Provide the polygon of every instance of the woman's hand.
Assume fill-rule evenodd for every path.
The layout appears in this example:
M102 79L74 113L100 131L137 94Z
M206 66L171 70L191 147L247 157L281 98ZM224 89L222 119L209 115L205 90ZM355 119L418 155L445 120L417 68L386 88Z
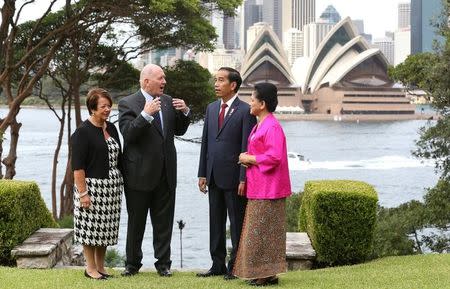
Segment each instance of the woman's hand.
M244 152L239 155L239 161L238 163L247 168L248 167L252 165L253 165L257 164L256 159L257 158L253 155L248 154L247 152Z
M244 152L239 155L239 159L238 164L242 165L240 166L248 167L247 163L246 162L246 158L247 154L248 153Z
M80 204L82 208L88 209L91 205L91 200L89 195L87 194L80 198Z

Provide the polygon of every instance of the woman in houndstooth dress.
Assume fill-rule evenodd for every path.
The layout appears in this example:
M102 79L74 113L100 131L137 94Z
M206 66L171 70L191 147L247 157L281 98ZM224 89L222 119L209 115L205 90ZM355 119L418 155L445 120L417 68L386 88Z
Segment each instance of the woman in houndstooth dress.
M118 133L114 125L106 120L111 110L112 100L106 91L102 89L92 89L88 94L86 102L90 115L89 119L83 122L71 137L72 149L72 168L74 172L75 188L74 199L74 236L75 242L82 244L86 261L86 269L84 274L88 278L103 280L110 276L106 272L104 266L104 260L107 246L117 245L121 203L121 194L123 190L123 179L120 170L121 147Z

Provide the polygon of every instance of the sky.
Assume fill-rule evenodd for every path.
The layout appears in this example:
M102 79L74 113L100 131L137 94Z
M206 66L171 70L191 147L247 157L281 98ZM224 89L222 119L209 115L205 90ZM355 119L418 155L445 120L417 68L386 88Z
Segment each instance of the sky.
M407 0L316 0L316 16L318 18L328 5L333 5L339 13L342 19L348 16L353 20L360 19L364 20L365 33L372 34L374 38L383 38L385 31L396 31L398 23L398 4L411 2Z
M349 16L353 19L360 19L364 20L365 32L373 35L373 38L377 38L384 37L384 31L395 31L397 27L397 22L398 12L397 8L399 3L409 2L409 0L316 0L316 18L318 18L328 5L333 5L339 13L342 18ZM36 15L40 15L47 6L50 1L48 0L36 0L36 3L29 6L23 13L24 18L28 20L36 17ZM57 0L57 6L61 7L65 1ZM24 0L19 0L18 3L23 3ZM0 4L3 4L3 0L0 0Z

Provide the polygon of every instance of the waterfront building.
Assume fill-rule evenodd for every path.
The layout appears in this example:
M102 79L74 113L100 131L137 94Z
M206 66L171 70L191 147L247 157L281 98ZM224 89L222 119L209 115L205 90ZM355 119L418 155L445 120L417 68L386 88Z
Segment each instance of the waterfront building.
M289 64L287 60L287 56L280 41L269 23L259 23L260 31L249 48L242 62L242 66L240 71L243 81L239 93L240 97L245 101L249 101L255 84L261 82L269 82L277 85L279 102L279 106L289 106L300 107L300 88L296 83Z
M302 84L302 104L306 112L332 114L367 114L390 115L415 114L415 107L410 104L404 93L400 88L396 88L387 75L388 61L379 48L372 48L363 37L358 34L351 20L347 17L336 24L323 40L312 57L308 59L298 59L292 69L298 83ZM306 66L306 73L302 68Z

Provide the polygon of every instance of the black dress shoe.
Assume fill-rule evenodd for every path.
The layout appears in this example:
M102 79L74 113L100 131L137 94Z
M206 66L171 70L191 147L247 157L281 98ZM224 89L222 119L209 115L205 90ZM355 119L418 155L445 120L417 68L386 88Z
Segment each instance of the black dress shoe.
M122 276L127 277L132 276L137 274L139 272L136 270L134 270L130 268L125 268L125 269L121 274Z
M158 269L157 272L159 276L164 277L171 277L173 275L171 271L169 270L171 269L164 268L162 269Z
M84 272L84 276L90 279L99 280L107 280L107 277L104 276L100 274L102 276L98 277L94 277L90 276L86 270Z
M227 280L227 281L236 279L238 278L231 273L226 273L223 278L225 279L223 280Z
M215 271L211 269L206 272L202 273L197 273L196 276L199 277L210 277L224 275L227 273L225 272L221 272Z

